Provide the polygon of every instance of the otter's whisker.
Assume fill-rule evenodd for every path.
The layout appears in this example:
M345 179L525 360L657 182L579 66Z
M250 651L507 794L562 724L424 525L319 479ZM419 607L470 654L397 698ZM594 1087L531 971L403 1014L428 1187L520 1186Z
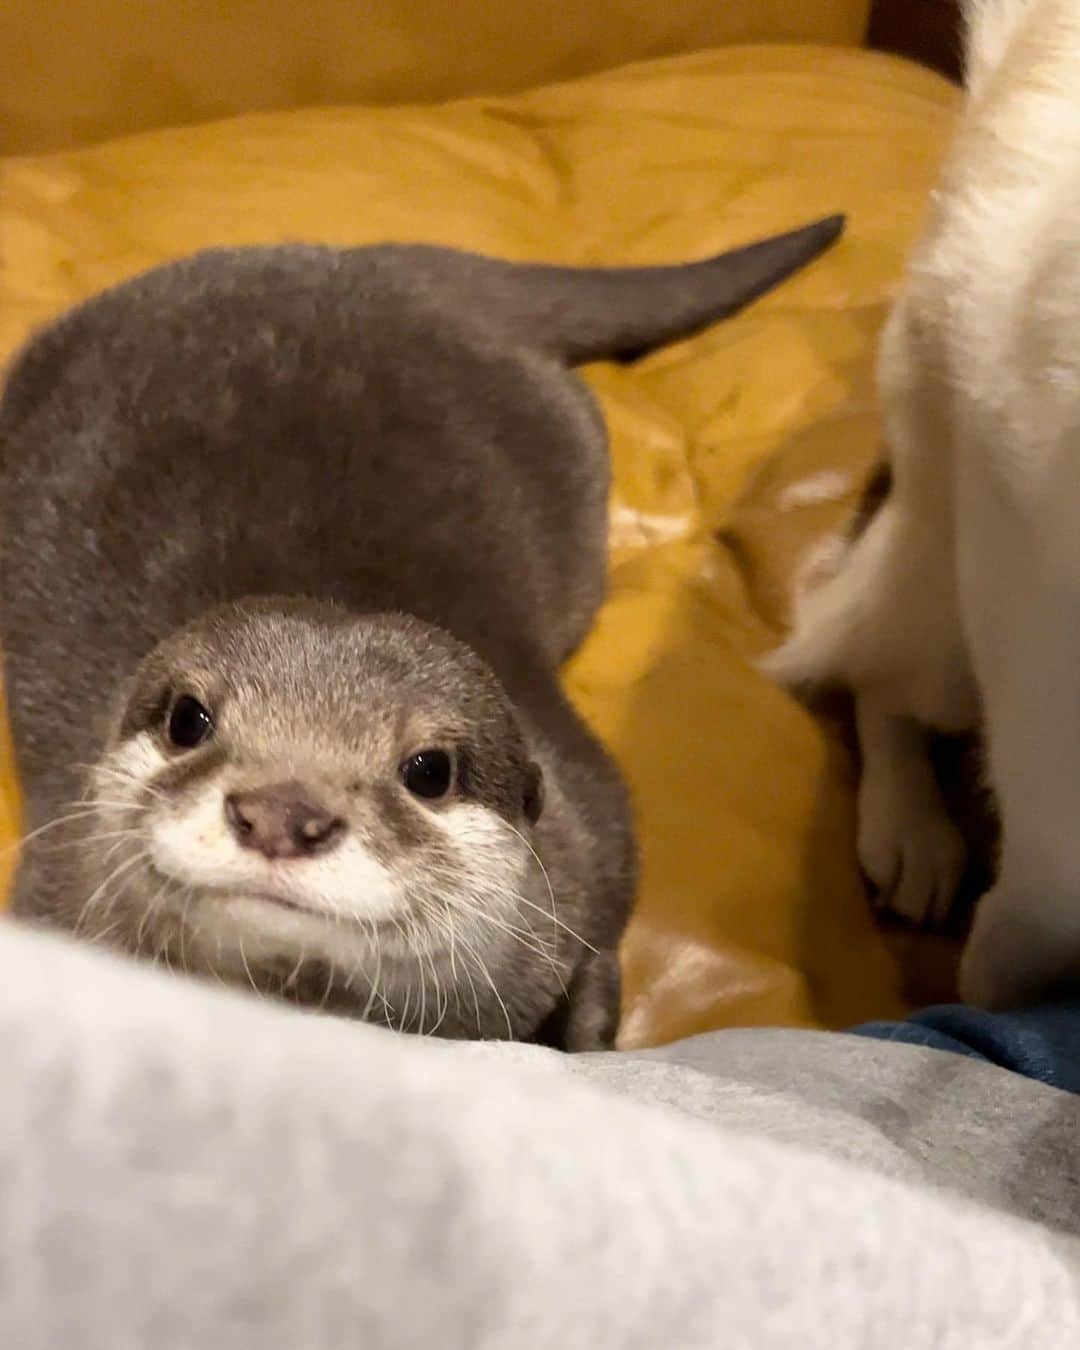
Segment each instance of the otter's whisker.
M85 837L76 839L47 843L38 847L38 852L47 853L56 853L69 849L84 847L86 843ZM113 831L95 832L92 837L94 843L115 839L136 840L140 838L138 831L130 829Z
M444 988L428 935L425 935L425 950L432 973L432 977L437 999L438 1019L430 1031L433 1036L443 1024L449 1009L449 997Z
M456 962L456 939L452 915L446 910L440 910L437 899L427 896L423 901L424 910L427 921L434 929L448 953L450 964L450 988L454 989L456 1006L459 1018L461 1014L461 991ZM441 980L435 976L443 991L443 1009L435 1029L440 1026L448 1013L450 996L449 988L441 985ZM437 970L434 957L429 953L433 970Z
M412 942L411 938L412 920L411 916L405 915L403 919L403 924L394 923L400 934L406 952L412 951ZM405 998L399 1027L399 1031L404 1031L409 1024L409 1014L412 1005L413 989L407 984L405 990Z
M598 954L598 949L580 934L561 919L556 917L555 922L559 929L594 954ZM517 902L543 915L545 919L553 917L545 909L519 893L514 896Z
M181 967L185 972L189 970L186 953L186 937L188 925L188 918L189 910L194 893L190 886L184 886L183 891L184 896L178 928L179 952Z
M238 935L238 947L242 965L247 979L252 991L257 994L259 992L258 987L248 962L244 945L242 935Z
M449 943L449 955L452 979L457 982L456 935L453 920L453 914L448 902L444 901Z
M130 786L158 799L167 800L166 794L130 772L103 764L76 763L71 766L74 770L82 771L92 776L105 775L125 786ZM93 785L91 781L84 791L89 792Z
M286 979L284 983L284 988L294 988L299 977L300 972L306 960L307 949L306 944L302 942L300 952L295 965L291 973Z
M324 1012L329 1001L334 985L336 977L336 965L332 954L327 962L328 970L327 979L321 1000L317 1006L320 1012Z
M521 900L529 908L542 915L547 923L552 923L552 913L521 894L516 884L517 878L511 879L503 869L494 868L487 872L478 874L475 869L468 871L458 868L449 868L447 874L447 880L452 887L476 900L489 912L496 908L506 917L507 911L513 908L513 901ZM520 930L540 939L540 935L525 916L518 915L526 925ZM562 928L580 941L579 936L559 921L556 914L554 921L555 925ZM549 894L554 904L554 894L549 885ZM556 945L558 940L556 935L553 939Z
M446 1011L440 974L432 949L432 930L429 922L418 922L418 937L422 959L426 961L431 973L430 986L434 1004L434 1021L427 1034L432 1035L442 1023ZM426 914L426 910L422 905L422 913Z
M506 1024L509 1039L513 1039L513 1026L508 1010L486 963L474 945L466 943L466 948L470 953L476 963L479 972L486 980L503 1014ZM478 1010L478 1033L482 1032Z
M553 951L547 947L542 939L537 934L535 943L530 942L519 936L516 930L506 929L527 951L545 961L552 971L564 995L568 992L563 976L563 972L556 959L557 948ZM473 911L473 917L481 921L494 924L496 920L485 910Z
M473 1002L478 1035L481 1030L482 1022L477 989L467 959L462 966L463 972L469 984ZM444 898L441 901L453 942L460 940L463 946L467 945L456 931L453 912L449 904ZM460 983L458 983L458 1009L460 1015Z
M446 878L449 893L454 901L459 896L475 902L487 913L491 913L497 909L505 922L509 923L508 911L512 909L511 901L517 898L517 891L512 887L497 872L492 878L478 877L475 873L456 868L447 869ZM510 925L522 934L540 940L540 936L526 918L521 925ZM541 913L548 917L546 911L540 909Z
M162 937L155 951L152 959L155 964L163 964L170 975L174 974L169 953L169 943L167 937Z
M463 898L458 895L452 903L458 905L464 913L505 933L532 954L551 960L553 955L543 944L543 940L533 932L526 932L502 921L480 905L471 905L463 902Z
M73 810L56 817L23 836L10 845L0 851L0 858L4 859L22 849L28 844L47 832L65 824L72 823L90 817L98 816L96 808L84 808L79 810Z
M475 879L462 875L457 890L451 893L450 904L463 910L497 923L507 932L520 939L548 948L548 942L536 929L527 917L514 913L516 901L525 899L514 889L494 891L477 884ZM557 934L550 945L552 950L558 951ZM521 923L511 922L511 916L521 918Z
M416 939L416 931L414 927L410 934L419 977L420 1012L419 1023L417 1029L419 1035L423 1036L425 1032L427 1009L427 983L423 965L421 952Z
M352 983L355 976L355 968L345 973L344 989L346 994L351 994L352 990ZM336 930L340 934L343 928L343 917L340 911L334 909L333 914L334 925Z
M74 926L74 933L81 933L83 921L91 913L98 897L120 877L132 868L145 860L145 854L141 850L120 863L93 892L82 905ZM103 913L107 914L123 890L122 886L119 892L110 897Z
M551 919L552 924L560 928L596 955L599 950L568 925L558 916L556 899L548 871L536 850L527 838L510 823L506 822L507 828L521 840L532 855L540 869L547 887L551 903L550 913L520 894L516 897L520 902Z
M169 949L169 936L167 931L160 931L152 943L150 959L153 964L162 964L170 975L174 974ZM158 912L159 903L170 883L166 882L155 894L147 907L148 913L153 914Z
M125 843L134 840L141 843L141 837L137 831L127 831L117 832L113 835L109 834L102 835L94 833L92 843L96 844L110 837L116 839L103 854L100 861L106 864L123 847Z
M141 953L143 946L143 938L145 929L148 922L156 914L158 905L170 887L171 882L167 879L149 901L143 904L143 911L136 931L135 942L135 950ZM160 954L155 947L152 959L157 962Z
M389 1026L389 1005L386 999L379 994L378 990L382 969L382 952L381 945L378 941L376 926L373 921L365 921L365 926L370 927L371 935L371 945L375 948L376 958L376 968L375 973L370 982L370 990L369 997L362 1014L362 1019L367 1020L376 999L381 998L384 1010L384 1015Z
M102 944L108 936L122 926L124 920L120 919L116 919L110 924L105 925L103 928L99 928L92 932L87 931L84 935L89 942L96 945Z

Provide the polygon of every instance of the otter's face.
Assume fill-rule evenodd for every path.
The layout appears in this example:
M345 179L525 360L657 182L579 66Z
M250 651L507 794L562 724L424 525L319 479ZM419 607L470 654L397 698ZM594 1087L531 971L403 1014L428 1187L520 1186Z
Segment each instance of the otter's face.
M93 897L84 927L104 932L125 947L308 1000L321 998L395 1024L429 1031L448 1016L468 1026L475 1000L478 1032L486 1021L486 972L505 955L519 961L522 948L543 955L550 976L554 963L552 900L527 836L541 810L541 783L502 688L477 657L445 634L405 618L360 619L330 608L265 601L218 610L162 644L145 662L89 787L95 810L83 853Z

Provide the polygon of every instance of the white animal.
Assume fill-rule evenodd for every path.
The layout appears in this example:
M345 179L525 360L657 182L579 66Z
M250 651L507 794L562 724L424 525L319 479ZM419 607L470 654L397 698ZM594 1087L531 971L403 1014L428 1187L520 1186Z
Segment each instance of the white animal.
M864 769L859 795L859 857L890 907L913 920L938 919L947 911L965 861L961 837L949 819L927 759L927 729L967 730L983 722L989 776L1003 824L998 880L980 903L961 969L961 994L970 1002L993 1008L1032 1002L1080 975L1080 0L970 0L967 9L967 104L881 343L878 378L894 486L881 509L824 580L799 595L791 636L765 663L789 688L840 683L854 691Z

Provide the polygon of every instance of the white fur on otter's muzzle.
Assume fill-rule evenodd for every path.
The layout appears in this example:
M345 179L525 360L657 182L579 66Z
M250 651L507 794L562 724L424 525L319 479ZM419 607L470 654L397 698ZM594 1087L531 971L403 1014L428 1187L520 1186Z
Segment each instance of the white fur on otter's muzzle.
M110 804L102 819L123 811L123 799L142 805L141 831L147 864L164 884L163 899L183 924L189 955L224 974L270 959L323 960L344 971L370 972L374 961L429 959L455 950L489 952L523 926L546 934L543 906L529 896L533 858L527 841L495 812L468 802L429 812L430 823L444 834L454 865L443 874L417 877L415 865L384 866L354 827L331 851L311 857L268 860L240 846L228 825L224 808L225 787L217 776L178 803L156 797L153 779L169 762L148 734L140 734L106 757L94 779L95 797Z

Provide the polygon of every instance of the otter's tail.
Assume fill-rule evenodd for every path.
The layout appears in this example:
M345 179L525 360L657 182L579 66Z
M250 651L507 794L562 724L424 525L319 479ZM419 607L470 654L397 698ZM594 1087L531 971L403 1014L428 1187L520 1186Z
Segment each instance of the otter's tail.
M594 360L633 357L728 316L771 289L825 250L843 232L844 216L836 215L698 262L665 266L614 268L581 268L509 263L474 255L412 245L410 263L420 274L432 266L432 281L455 292L455 299L482 312L504 332L509 341L547 350L570 364Z

